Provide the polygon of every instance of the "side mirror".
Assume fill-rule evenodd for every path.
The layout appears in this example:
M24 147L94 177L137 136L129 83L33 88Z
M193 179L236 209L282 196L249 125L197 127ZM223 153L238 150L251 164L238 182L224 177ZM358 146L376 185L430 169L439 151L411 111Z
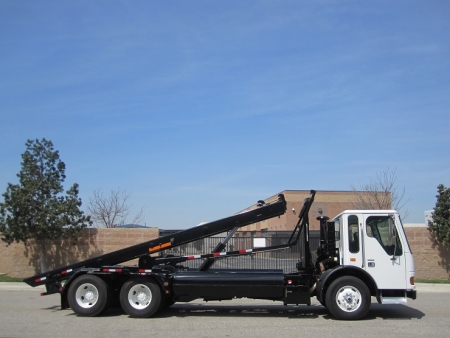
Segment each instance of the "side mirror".
M389 237L394 237L396 236L395 227L395 223L394 216L390 216L388 221L389 227Z
M394 244L394 246L391 260L393 260L393 262L396 258L395 259L397 248L397 241L395 229L395 216L391 215L389 218L388 222L389 226L389 238Z

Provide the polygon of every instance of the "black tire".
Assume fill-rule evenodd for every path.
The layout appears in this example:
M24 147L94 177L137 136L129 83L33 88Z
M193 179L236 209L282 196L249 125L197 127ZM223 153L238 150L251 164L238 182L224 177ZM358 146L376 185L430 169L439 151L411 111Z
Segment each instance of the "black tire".
M326 305L332 316L338 319L345 320L358 320L363 318L369 310L371 302L371 297L370 292L366 284L356 277L346 276L339 278L332 282L326 293L325 300Z
M175 300L174 302L171 298L166 298L164 306L165 310L166 309L170 307L174 304L175 304Z
M75 279L69 287L67 297L70 308L79 316L90 316L90 317L99 315L108 309L111 297L109 286L100 278L94 275L85 274Z
M165 297L163 296L160 303L159 310L163 310L167 309L175 303L172 299L171 297Z
M123 309L129 316L137 318L146 318L151 316L159 310L162 299L161 289L159 287L154 281L144 277L137 278L132 278L123 285L120 292L120 302Z

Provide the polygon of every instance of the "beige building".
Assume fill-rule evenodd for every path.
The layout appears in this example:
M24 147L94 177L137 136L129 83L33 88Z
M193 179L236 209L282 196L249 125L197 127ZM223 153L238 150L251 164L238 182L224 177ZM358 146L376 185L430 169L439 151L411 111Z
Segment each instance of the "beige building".
M249 236L249 232L274 231L292 231L298 221L298 216L304 201L310 194L310 190L286 190L280 193L283 194L287 203L287 208L286 213L281 216L246 226L239 229L240 236ZM310 230L319 230L319 222L315 219L321 215L330 217L330 219L334 217L345 210L355 209L355 205L358 201L357 194L365 194L365 192L343 191L317 191L315 197L314 202L311 207L309 215L310 225ZM278 194L265 200L266 203L278 200ZM256 208L255 204L247 209Z

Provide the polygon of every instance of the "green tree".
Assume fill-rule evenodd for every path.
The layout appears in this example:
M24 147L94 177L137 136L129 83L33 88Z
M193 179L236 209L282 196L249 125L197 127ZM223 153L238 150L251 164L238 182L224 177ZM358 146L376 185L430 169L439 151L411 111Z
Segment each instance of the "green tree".
M432 221L428 221L428 227L430 231L434 236L437 241L446 245L450 247L450 188L446 188L443 184L437 186L438 192L436 205L432 214Z
M1 239L8 244L22 241L25 245L36 244L40 254L40 273L47 271L46 240L67 239L77 240L80 231L91 223L89 216L85 216L80 209L81 201L78 197L78 184L74 183L64 196L63 183L65 179L65 164L60 160L58 151L54 150L52 142L45 139L40 140L27 140L26 145L26 150L22 155L21 171L17 175L19 179L19 184L8 183L7 189L3 196L5 201L0 204L0 227Z

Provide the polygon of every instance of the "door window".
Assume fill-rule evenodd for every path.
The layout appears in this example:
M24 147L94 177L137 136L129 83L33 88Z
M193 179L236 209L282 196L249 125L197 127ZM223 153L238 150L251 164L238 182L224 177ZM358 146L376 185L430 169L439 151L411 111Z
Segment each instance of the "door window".
M367 218L366 225L366 232L368 237L372 237L376 239L388 255L401 256L403 253L402 246L394 223L392 219L388 216L372 216Z

